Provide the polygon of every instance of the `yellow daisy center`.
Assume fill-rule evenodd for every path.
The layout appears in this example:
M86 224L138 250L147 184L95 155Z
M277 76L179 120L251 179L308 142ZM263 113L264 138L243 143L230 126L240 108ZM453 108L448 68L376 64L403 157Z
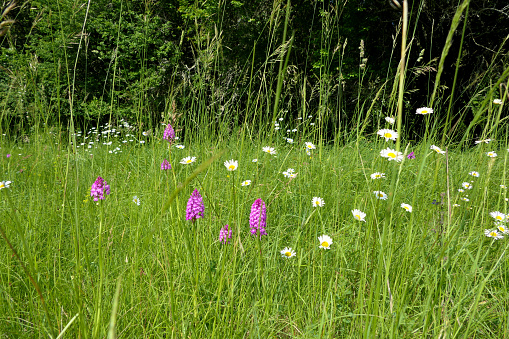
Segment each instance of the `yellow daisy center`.
M389 155L388 156L392 158L395 158L396 156L396 154L391 152L387 154Z
M422 110L421 112L422 114L426 114L429 112L426 110Z
M4 188L6 186L2 183L0 183L0 188Z
M190 159L186 160L186 163L191 163L192 161L193 160Z
M315 204L318 205L321 203L318 201L316 201Z
M498 215L498 216L495 217L495 219L500 220L504 219L502 217Z
M380 193L381 194L378 194L379 197L383 197L384 195Z
M356 214L358 215L355 215L355 218L359 220L361 219L360 215Z
M384 136L384 137L389 138L393 137L391 136L393 135L389 133L385 133Z
M505 232L505 228L502 226L498 226L498 228L501 232Z
M492 237L496 237L498 234L495 232L490 232L490 236Z
M329 247L329 246L328 242L324 241L321 243L322 247Z
M291 252L287 251L286 253L285 251L285 256L289 257L293 254Z
M235 168L235 166L233 165L231 165L227 168L230 170L234 170Z

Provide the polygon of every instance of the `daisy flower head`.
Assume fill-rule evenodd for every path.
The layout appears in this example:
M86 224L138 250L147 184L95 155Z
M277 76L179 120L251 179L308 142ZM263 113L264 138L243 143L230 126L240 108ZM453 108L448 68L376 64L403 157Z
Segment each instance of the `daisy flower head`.
M238 167L238 162L239 161L231 159L233 160L226 161L224 162L224 166L226 167L228 171L235 171Z
M445 151L441 150L438 146L432 145L431 144L430 149L435 151L436 152L440 154L445 154Z
M262 151L272 155L276 154L276 150L272 147L267 146L262 148Z
M460 187L457 191L461 193L465 192L463 191L465 190L461 188Z
M469 171L469 175L473 176L474 177L478 177L480 176L479 172L475 171L471 171L470 173Z
M181 144L174 146L179 149L183 149L186 147L184 145Z
M397 132L389 129L382 129L378 131L377 134L382 137L385 138L385 141L391 140L396 141L398 134Z
M0 189L7 188L11 187L10 186L11 181L0 181Z
M377 199L386 200L388 199L388 195L382 191L374 191L373 193L376 195Z
M319 248L326 249L330 249L330 246L333 242L331 238L327 235L323 235L318 237L319 243L320 243Z
M486 143L487 145L490 141L491 142L492 139L483 139L485 140L481 140L475 141L475 144Z
M257 159L253 159L252 162L255 163L259 160Z
M286 140L288 143L292 143L295 141L291 138L286 138Z
M380 153L381 156L388 159L390 161L394 160L398 162L401 162L403 158L403 154L400 152L396 152L398 151L388 148L383 150Z
M408 212L412 212L412 206L408 204L404 203L403 204L402 202L401 207L404 209Z
M306 149L306 154L309 156L311 156L311 151L308 149Z
M357 209L355 209L351 211L353 215L354 219L357 219L355 220L366 222L364 218L365 218L366 214L363 212Z
M507 188L507 186L502 184L501 186L500 184L500 188L505 189Z
M495 239L493 240L498 240L503 238L503 236L497 232L498 231L486 229L484 233L486 237L489 237Z
M385 117L385 121L392 125L395 123L395 119L391 117Z
M425 107L421 107L416 110L416 114L424 115L431 114L434 112L432 108Z
M143 131L142 134L144 136L148 136L149 134L149 132L147 131Z
M463 181L462 186L464 189L469 189L469 190L473 188L471 184L468 182L464 182Z
M140 205L140 201L138 197L136 196L133 197L133 202L137 205L139 206Z
M495 212L490 212L490 216L494 218L495 220L500 221L500 222L505 220L507 217L506 215L498 211L493 211Z
M184 158L179 162L182 164L190 164L196 161L196 157L193 157L189 156Z
M281 255L286 258L288 259L292 257L296 256L296 252L291 248L289 247L285 247L284 249L280 251Z
M497 157L497 153L496 153L492 151L488 152L485 154L489 157L493 158Z
M313 207L323 207L325 204L324 200L322 198L318 197L313 197L312 202Z
M497 98L498 99L494 99L493 102L493 104L500 105L502 104L502 100Z
M465 197L463 197L460 199L466 202L470 201L469 198Z
M503 224L502 223L498 223L496 226L497 230L502 234L507 234L509 233L509 229Z
M242 182L241 185L242 186L249 186L251 184L251 180L246 180Z
M306 149L316 149L316 147L313 143L309 142L305 142L305 145Z
M379 179L384 178L385 180L386 176L385 178L385 173L377 172L374 173L370 175L371 179Z
M294 133L298 131L296 128L294 129L292 129L291 132L295 132ZM301 119L303 118L298 118Z

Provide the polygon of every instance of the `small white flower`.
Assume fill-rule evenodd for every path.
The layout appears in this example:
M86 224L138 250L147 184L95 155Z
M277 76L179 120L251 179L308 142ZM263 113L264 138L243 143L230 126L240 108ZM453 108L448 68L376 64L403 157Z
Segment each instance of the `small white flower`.
M484 233L485 235L485 236L493 238L494 240L498 240L503 238L504 237L497 232L498 231L486 229Z
M464 189L469 189L469 190L473 188L471 184L468 182L464 182L463 181L462 186Z
M274 123L275 128L276 127L279 127L279 124L278 123Z
M193 157L189 156L184 158L179 162L182 164L188 164L192 163L196 161L196 157Z
M308 125L313 126L315 125L315 123L311 123Z
M377 134L382 137L385 138L385 141L391 140L396 141L398 134L397 132L389 129L382 129L378 131Z
M325 204L324 200L322 198L318 197L313 197L312 201L313 207L323 207Z
M388 199L388 195L385 193L381 191L374 191L373 193L376 195L377 199L386 200Z
M438 146L432 145L431 145L430 149L434 150L435 151L440 154L445 154L445 151L441 150Z
M404 203L402 203L401 206L403 208L407 211L410 212L412 212L412 206L408 204Z
M465 197L464 197L460 199L466 202L470 201L469 198Z
M496 223L496 227L500 233L504 234L508 234L509 232L509 230L504 224L500 223Z
M377 172L374 173L370 175L371 179L379 179L384 178L385 180L386 176L385 178L385 173Z
M434 112L432 108L424 107L420 108L419 107L416 111L416 114L425 115L430 114Z
M175 146L175 147L179 149L184 149L185 147L186 146L180 144Z
M241 185L242 186L249 186L251 184L251 180L246 180L242 182Z
M502 100L497 98L498 99L494 99L493 102L493 104L500 105L502 104Z
M283 121L283 118L282 117L278 119L279 121Z
M276 154L276 152L274 148L273 147L265 146L267 147L263 147L262 150L263 151L267 153L272 155Z
M356 220L366 222L364 218L365 218L366 214L363 212L357 209L355 209L351 211L353 215Z
M286 138L287 142L289 143L293 143L294 141L294 140L290 138Z
M235 171L238 167L238 162L239 161L231 159L233 160L225 161L224 164L228 171Z
M141 143L139 144L144 144L146 142L143 140L138 141Z
M506 185L500 185L500 188L506 189L507 188Z
M474 171L470 171L472 172L469 172L469 176L470 175L474 177L478 177L480 176L479 172Z
M296 253L292 248L286 247L284 249L280 251L281 255L286 258L288 259L292 257L296 256Z
M140 205L140 201L138 197L136 196L133 197L133 202L137 205L139 206Z
M492 151L488 152L485 154L489 157L493 158L497 157L497 153L496 153Z
M305 142L305 145L306 149L316 149L316 147L313 143L309 142Z
M259 160L257 159L253 159L252 162L255 163Z
M292 132L297 132L299 130L295 129L292 129Z
M319 244L320 242L319 248L326 249L330 249L330 246L333 242L331 238L327 235L323 235L319 237L318 236Z
M306 150L306 154L309 156L311 156L311 151L307 149Z
M395 119L391 117L385 117L385 121L392 125L395 123Z
M475 144L486 143L487 145L490 141L491 142L492 139L483 139L485 140L481 140L475 141Z
M464 192L464 189L460 188L459 187L458 192L462 192L460 193Z
M142 133L143 136L148 136L149 134L149 132L147 131L145 131L143 132Z
M398 162L401 162L403 159L403 154L400 152L396 152L398 151L388 148L383 150L380 153L381 156L388 159L389 161L394 160Z
M506 215L498 211L493 211L495 212L490 212L490 216L492 216L495 220L500 221L504 221L507 217Z
M11 181L0 181L0 189L7 188L9 188L11 183Z

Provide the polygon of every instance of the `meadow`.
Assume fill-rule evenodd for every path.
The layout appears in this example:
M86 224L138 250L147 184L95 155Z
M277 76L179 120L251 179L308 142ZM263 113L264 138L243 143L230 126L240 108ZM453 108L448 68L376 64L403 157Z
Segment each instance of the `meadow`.
M2 139L2 234L4 241L0 251L2 296L0 326L3 337L110 337L116 334L120 337L354 337L504 337L508 335L506 234L508 145L506 140L480 140L467 150L441 150L429 142L405 143L401 154L393 151L396 135L388 118L382 132L348 144L316 142L316 119L308 116L290 120L282 116L274 121L276 130L271 138L257 140L248 136L243 128L214 141L188 133L184 139L162 127L144 132L123 120L117 127L108 124L73 134L74 147L60 142L58 133L51 129L19 144ZM421 117L434 119L432 113Z

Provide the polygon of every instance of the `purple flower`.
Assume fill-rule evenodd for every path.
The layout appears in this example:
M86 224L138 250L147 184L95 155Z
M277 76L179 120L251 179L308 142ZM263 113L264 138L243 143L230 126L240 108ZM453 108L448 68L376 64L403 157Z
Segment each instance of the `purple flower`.
M95 198L92 200L96 201L100 200L104 200L104 194L109 195L110 193L110 187L107 183L103 178L99 176L93 184L91 188L91 192L90 195Z
M172 124L168 124L163 134L163 139L168 141L171 142L173 141L175 137L175 133L173 127L170 125Z
M11 154L7 154L6 157L9 158L11 157Z
M170 163L165 159L164 160L161 164L161 170L168 170L172 168Z
M407 155L407 158L410 159L415 159L415 156L413 151Z
M203 212L204 214L204 205L202 197L199 192L199 191L195 189L192 193L188 201L186 211L186 220L191 220L194 222L196 219L204 217Z
M229 229L229 225L226 225L222 228L221 229L219 235L219 239L220 243L222 240L223 244L226 244L228 242L229 244L228 238L229 240L232 236L232 231L233 230Z
M266 207L264 201L261 199L256 199L251 208L250 217L250 225L251 229L250 231L252 235L256 235L259 230L260 239L262 235L267 235L265 228L266 228Z

